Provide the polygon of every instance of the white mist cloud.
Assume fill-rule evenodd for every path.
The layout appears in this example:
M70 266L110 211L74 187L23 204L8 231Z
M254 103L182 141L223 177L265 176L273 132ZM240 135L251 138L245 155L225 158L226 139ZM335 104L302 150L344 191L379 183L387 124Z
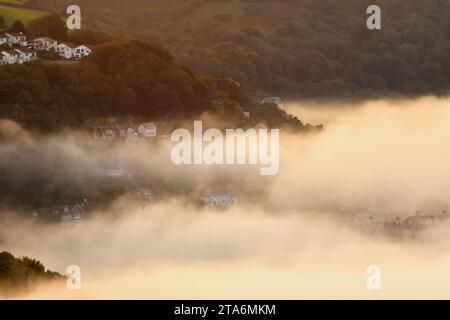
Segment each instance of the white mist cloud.
M350 298L448 298L450 257L447 253L450 245L447 236L448 224L441 225L424 234L420 240L402 242L368 236L354 230L349 223L354 215L369 210L377 214L413 215L416 210L437 214L448 206L450 186L449 152L446 144L450 139L450 99L425 98L411 101L376 101L357 106L327 106L288 104L287 108L309 122L320 119L325 114L326 129L320 133L305 135L281 134L280 172L275 178L261 178L256 169L225 167L195 168L170 166L170 144L154 148L139 144L118 145L135 166L142 168L156 178L192 189L201 190L212 184L241 194L238 205L225 211L199 208L175 197L169 197L152 204L139 204L125 196L114 200L109 207L77 227L66 227L59 225L38 226L24 222L13 222L0 226L0 245L6 250L40 259L47 267L63 272L67 266L75 264L81 266L83 283L81 292L68 291L59 284L44 285L29 293L25 298L169 298L174 299L251 298L255 299ZM91 156L82 157L79 152L87 147L77 135L68 134L64 137L42 138L41 144L62 150L76 161L80 156L80 166L91 166ZM366 270L368 265L379 265L382 272L382 288L379 292L366 289ZM254 199L247 201L244 195L253 195Z

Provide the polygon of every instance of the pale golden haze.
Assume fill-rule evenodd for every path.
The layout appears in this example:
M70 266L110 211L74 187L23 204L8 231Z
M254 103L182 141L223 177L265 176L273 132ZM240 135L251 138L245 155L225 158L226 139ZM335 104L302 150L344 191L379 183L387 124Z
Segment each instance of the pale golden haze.
M83 290L75 292L51 285L41 287L22 298L53 298L76 299L80 298L195 299L299 299L322 298L340 299L449 298L450 272L448 225L444 224L427 232L417 241L398 241L366 236L350 226L354 214L370 211L378 215L410 216L418 209L425 213L442 212L450 202L450 154L448 144L450 140L450 99L429 97L416 100L384 101L367 102L360 106L327 106L308 104L289 104L286 108L310 122L323 121L327 128L322 132L305 136L281 134L280 172L276 177L258 181L258 189L266 192L258 203L247 203L245 199L228 211L199 210L179 200L170 199L146 206L136 204L126 197L116 200L106 212L79 228L64 228L58 225L36 228L26 223L0 226L2 247L19 255L29 255L44 261L49 268L63 272L68 265L79 264L83 273ZM124 147L139 165L144 166L156 175L162 173L176 183L200 183L211 182L232 183L236 190L257 188L251 182L258 173L240 168L187 170L182 177L163 160L170 145L156 151L140 147ZM77 155L83 150L78 134L67 134L45 140L59 150ZM366 267L374 263L382 268L382 291L369 291L366 287ZM80 166L90 166L90 157L80 157ZM36 143L35 138L23 134L24 143Z

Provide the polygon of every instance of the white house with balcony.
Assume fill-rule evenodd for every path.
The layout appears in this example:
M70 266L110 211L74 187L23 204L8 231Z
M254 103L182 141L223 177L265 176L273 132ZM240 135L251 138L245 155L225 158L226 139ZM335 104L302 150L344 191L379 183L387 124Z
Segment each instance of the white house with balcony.
M73 55L74 59L79 60L89 55L92 51L88 46L84 45L80 45L74 49L74 51Z
M37 53L33 50L25 48L22 48L18 49L13 50L20 55L19 56L18 58L20 62L21 61L20 63L27 62L31 62L36 60L37 58Z
M62 58L67 59L72 59L74 56L74 52L76 47L78 47L74 44L65 42L61 42L63 43L58 44L56 48L56 51Z
M2 64L11 64L22 63L20 59L20 55L19 53L12 50L7 50L9 51L1 51L0 56L1 54L3 58L1 59L5 62Z
M40 50L47 51L56 50L57 44L57 40L47 37L40 37L33 40L33 48L36 50Z
M18 45L23 47L27 47L28 45L27 37L21 32L19 33L5 33L5 34L9 39L9 44L12 45Z
M5 50L0 52L0 65L13 64L20 64L33 61L37 59L37 55L35 51L28 49L24 48L20 48L20 49L9 50Z
M157 136L157 128L155 124L156 123L150 122L148 123L144 123L139 126L138 130L139 134L143 137L149 138L153 138Z

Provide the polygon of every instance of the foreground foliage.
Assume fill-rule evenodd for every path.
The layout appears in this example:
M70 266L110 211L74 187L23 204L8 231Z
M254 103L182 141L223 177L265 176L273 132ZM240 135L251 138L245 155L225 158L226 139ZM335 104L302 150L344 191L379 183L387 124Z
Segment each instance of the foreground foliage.
M14 257L10 252L0 252L0 294L7 294L31 288L30 287L40 281L45 281L63 279L62 275L58 273L46 270L44 266L40 261L26 257L20 259Z

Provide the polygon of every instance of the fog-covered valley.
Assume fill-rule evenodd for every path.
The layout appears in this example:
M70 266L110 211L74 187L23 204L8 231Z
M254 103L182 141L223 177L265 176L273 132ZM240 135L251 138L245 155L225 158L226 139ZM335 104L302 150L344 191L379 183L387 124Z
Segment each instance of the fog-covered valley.
M0 168L3 203L0 230L0 247L17 255L36 257L51 269L64 273L69 265L79 265L82 273L82 289L73 291L66 288L65 283L48 283L22 294L20 298L164 298L177 299L246 298L250 299L359 298L447 298L450 285L450 264L447 213L450 202L450 154L446 145L450 139L450 99L427 97L415 100L373 101L359 104L337 103L292 102L285 105L286 110L311 123L324 123L323 131L305 134L280 133L280 169L277 175L270 177L259 176L256 166L174 166L170 161L171 140L156 144L136 143L116 143L113 150L124 158L130 173L127 179L99 179L98 168L103 167L97 155L102 148L86 133L69 131L43 136L25 130L11 122L1 122ZM95 206L89 197L89 209L78 223L42 222L35 215L40 207L52 205L51 201L83 199L87 193L102 203ZM234 204L221 208L199 204L201 194L210 191L232 194L237 200ZM380 266L382 273L382 290L368 290L366 269L371 265ZM441 217L412 235L404 232L412 229L403 221L416 216ZM134 195L134 182L152 190L152 199L146 202ZM361 215L371 217L379 223L354 224ZM104 187L105 181L117 186L99 197L97 190ZM393 220L398 233L384 233ZM38 200L46 195L50 198L43 204Z

